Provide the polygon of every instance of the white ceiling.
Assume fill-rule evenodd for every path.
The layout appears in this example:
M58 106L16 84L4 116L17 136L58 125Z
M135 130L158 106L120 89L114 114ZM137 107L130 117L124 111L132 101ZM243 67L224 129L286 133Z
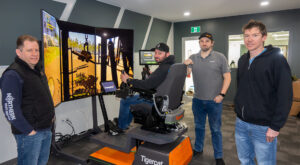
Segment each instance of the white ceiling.
M96 0L102 2L116 6L143 14L149 15L157 18L172 22L188 21L193 20L231 16L266 12L283 10L300 8L300 0ZM270 1L268 6L261 7L259 3L263 1ZM191 15L187 17L183 16L183 12L189 11Z

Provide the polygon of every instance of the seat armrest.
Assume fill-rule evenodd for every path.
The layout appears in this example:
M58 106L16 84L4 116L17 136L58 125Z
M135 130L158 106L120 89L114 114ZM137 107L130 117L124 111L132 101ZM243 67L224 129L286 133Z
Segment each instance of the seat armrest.
M141 98L143 98L147 100L151 100L152 102L152 95L157 92L154 90L150 90L138 88L131 87L131 91L132 90L139 93Z
M139 92L140 94L140 92L149 94L150 95L154 94L156 91L157 90L151 90L149 89L150 90L146 89L139 88L131 87L132 90L136 92Z

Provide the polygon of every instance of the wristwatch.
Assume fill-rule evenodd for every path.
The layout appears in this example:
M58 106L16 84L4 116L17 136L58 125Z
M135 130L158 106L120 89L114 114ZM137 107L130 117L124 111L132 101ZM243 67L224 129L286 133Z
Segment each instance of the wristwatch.
M220 95L224 98L226 95L222 93L218 94Z

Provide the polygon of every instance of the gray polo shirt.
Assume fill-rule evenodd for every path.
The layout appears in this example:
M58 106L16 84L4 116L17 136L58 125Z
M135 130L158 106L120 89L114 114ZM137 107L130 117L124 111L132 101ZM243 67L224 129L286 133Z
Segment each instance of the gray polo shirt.
M206 58L202 58L200 54L200 52L196 54L191 55L190 58L193 62L193 65L191 66L193 75L194 87L195 90L194 97L201 100L213 100L221 91L223 83L223 74L229 72L231 72L230 71L226 58L222 53L215 51L211 51L211 52Z

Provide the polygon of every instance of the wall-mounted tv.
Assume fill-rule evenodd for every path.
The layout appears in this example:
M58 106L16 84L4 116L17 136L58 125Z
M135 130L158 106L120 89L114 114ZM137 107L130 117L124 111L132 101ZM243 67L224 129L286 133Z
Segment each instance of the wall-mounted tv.
M140 50L139 53L140 65L158 65L158 63L156 61L154 55L155 57L155 51L147 50Z
M46 76L47 76L49 88L52 96L53 100L55 106L59 104L62 100L61 95L62 97L62 92L61 85L62 87L61 74L61 62L60 41L60 33L59 35L60 30L57 22L55 17L44 11L42 11L42 51L44 55L43 57L44 61L44 68Z

